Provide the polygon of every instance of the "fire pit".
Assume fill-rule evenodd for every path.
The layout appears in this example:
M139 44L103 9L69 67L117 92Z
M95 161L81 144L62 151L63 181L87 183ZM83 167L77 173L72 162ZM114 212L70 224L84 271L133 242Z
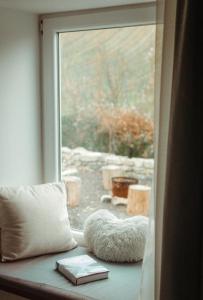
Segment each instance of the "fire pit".
M128 189L129 185L131 185L138 184L138 180L137 178L129 177L113 177L112 180L112 196L115 197L127 198L128 196Z

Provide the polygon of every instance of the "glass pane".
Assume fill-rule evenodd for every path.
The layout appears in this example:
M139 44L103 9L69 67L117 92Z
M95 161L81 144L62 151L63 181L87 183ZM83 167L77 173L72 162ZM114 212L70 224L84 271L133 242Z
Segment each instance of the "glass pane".
M60 48L61 98L62 178L69 182L69 213L72 227L82 229L84 221L88 215L100 208L105 208L111 211L119 217L124 218L131 216L128 207L128 200L125 193L126 183L120 183L120 190L115 190L112 198L112 177L120 177L138 179L139 184L150 186L153 174L153 125L154 103L154 69L155 47L155 25L95 30L60 33L59 38ZM113 182L114 188L117 183ZM81 189L78 188L81 182Z

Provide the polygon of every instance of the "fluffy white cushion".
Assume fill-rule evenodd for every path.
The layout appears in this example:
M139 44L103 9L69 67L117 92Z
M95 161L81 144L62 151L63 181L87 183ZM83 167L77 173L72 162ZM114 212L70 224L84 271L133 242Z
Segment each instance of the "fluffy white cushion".
M119 219L107 210L98 210L87 218L84 227L84 237L88 247L89 251L93 252L97 257L107 261L116 262L132 262L141 260L143 258L146 236L147 226L148 222L148 218L143 216L136 216L125 219Z
M13 187L0 187L0 217L1 239L1 261L9 261L48 253L64 251L71 249L76 246L76 242L73 238L71 233L66 203L66 191L64 183L42 184L41 185Z

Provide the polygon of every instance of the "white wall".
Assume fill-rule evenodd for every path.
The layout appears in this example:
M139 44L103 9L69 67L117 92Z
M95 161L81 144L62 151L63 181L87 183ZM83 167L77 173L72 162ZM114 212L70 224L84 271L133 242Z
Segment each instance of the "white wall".
M42 172L41 129L41 118L39 78L39 49L38 20L36 15L0 8L0 185L4 184L8 185L19 184L38 183L42 181Z

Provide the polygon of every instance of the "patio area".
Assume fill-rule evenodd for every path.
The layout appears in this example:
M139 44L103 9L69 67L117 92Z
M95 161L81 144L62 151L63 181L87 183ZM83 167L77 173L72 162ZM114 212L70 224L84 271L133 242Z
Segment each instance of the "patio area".
M108 191L103 188L102 167L110 165L118 166L123 169L126 176L134 177L139 180L139 184L151 186L153 175L154 162L153 159L131 158L109 154L89 151L83 148L70 149L65 146L62 150L62 179L65 180L70 176L80 177L81 185L79 205L75 207L69 207L69 216L72 228L82 230L83 228L84 221L90 214L99 209L107 209L120 218L125 218L129 217L126 210L126 205L114 205L110 202L105 202L101 201L101 196L108 194Z

